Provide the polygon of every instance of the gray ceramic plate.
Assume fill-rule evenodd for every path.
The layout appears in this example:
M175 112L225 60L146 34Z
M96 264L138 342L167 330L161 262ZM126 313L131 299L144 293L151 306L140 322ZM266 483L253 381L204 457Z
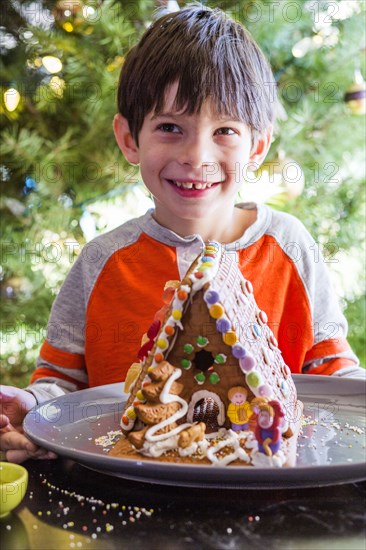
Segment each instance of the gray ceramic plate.
M24 429L28 436L39 445L100 472L128 479L152 483L187 486L227 488L284 488L328 485L356 481L366 478L365 461L365 435L366 421L365 417L366 381L307 375L298 375L294 376L299 398L304 402L307 421L299 438L296 467L279 469L246 467L221 467L206 465L169 464L165 463L110 457L104 448L96 445L94 440L110 431L118 430L124 399L123 384L113 384L72 393L49 401L32 410L25 419Z

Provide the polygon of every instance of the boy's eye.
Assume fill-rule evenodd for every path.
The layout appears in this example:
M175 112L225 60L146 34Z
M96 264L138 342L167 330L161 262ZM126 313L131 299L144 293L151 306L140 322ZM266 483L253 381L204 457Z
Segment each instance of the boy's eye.
M224 128L220 128L215 132L219 135L234 135L236 133L232 128L226 127L222 127Z
M158 129L164 132L171 133L177 133L179 132L179 128L176 124L170 123L163 123L158 126Z

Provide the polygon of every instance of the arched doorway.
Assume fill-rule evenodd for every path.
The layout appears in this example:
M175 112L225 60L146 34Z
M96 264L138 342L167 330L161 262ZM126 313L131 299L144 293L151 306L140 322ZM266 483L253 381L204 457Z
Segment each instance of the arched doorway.
M188 408L187 417L187 421L191 423L202 422L206 423L206 433L211 433L217 431L225 423L225 407L218 395L203 389L193 394Z

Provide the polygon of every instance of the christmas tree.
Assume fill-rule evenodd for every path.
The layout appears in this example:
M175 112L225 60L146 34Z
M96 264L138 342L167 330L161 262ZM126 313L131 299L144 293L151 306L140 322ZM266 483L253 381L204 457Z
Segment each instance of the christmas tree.
M45 336L49 310L62 282L86 240L144 211L150 200L144 190L137 168L131 168L123 159L114 141L111 124L116 108L116 91L120 69L126 53L153 19L157 8L172 10L185 6L186 2L106 0L30 0L14 2L2 1L2 75L0 112L2 136L1 184L2 250L1 292L2 298L2 382L25 385L34 366L38 349ZM265 201L300 218L315 238L314 259L328 264L349 322L351 344L365 366L364 260L362 252L364 245L365 109L365 3L361 0L291 0L206 1L210 7L219 7L245 24L269 58L276 77L282 108L276 133L267 161L255 174L249 174L240 199Z

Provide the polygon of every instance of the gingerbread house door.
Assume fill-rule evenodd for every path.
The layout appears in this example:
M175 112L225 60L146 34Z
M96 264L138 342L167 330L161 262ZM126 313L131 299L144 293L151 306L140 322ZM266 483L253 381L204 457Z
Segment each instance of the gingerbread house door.
M206 425L206 433L216 432L225 423L225 407L218 395L203 389L193 394L188 408L187 417L188 422L193 423L204 422Z

